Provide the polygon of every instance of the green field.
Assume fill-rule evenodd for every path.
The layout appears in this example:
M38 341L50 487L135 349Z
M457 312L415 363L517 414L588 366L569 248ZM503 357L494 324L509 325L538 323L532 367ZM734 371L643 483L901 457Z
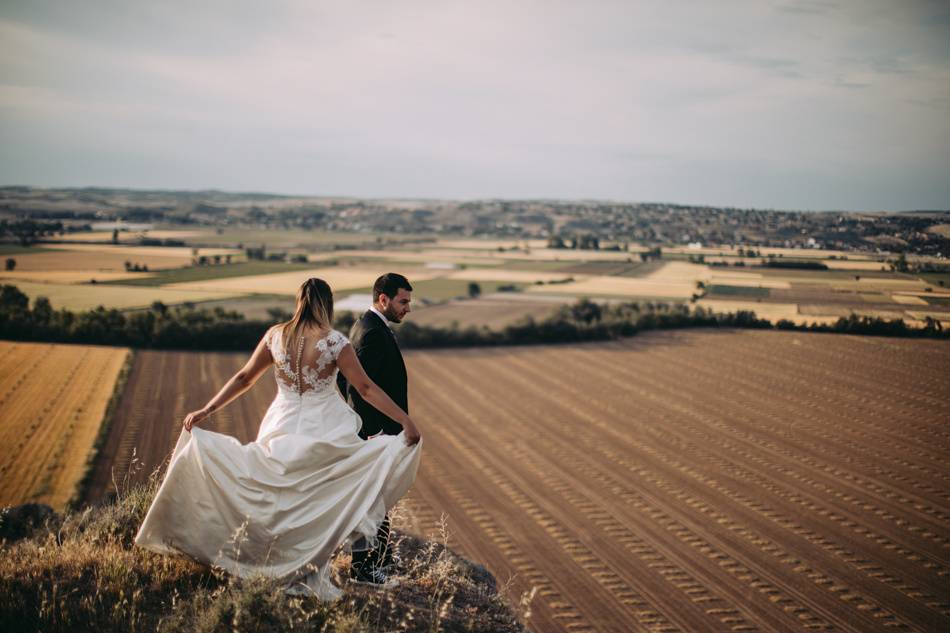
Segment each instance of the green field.
M135 286L160 286L173 283L188 282L267 274L312 269L321 264L315 263L307 263L293 264L280 262L252 261L246 262L201 266L195 266L151 272L150 276L139 279L118 280L113 282L106 282L112 285Z
M930 305L939 306L950 306L950 297L946 296L923 296L924 300Z
M37 246L22 246L18 244L8 243L0 243L0 255L4 256L26 254L49 251L53 249L49 249Z
M767 298L770 294L770 290L766 288L747 286L739 286L714 284L707 287L707 296L711 298L716 297L727 297L732 298L736 297L751 298Z

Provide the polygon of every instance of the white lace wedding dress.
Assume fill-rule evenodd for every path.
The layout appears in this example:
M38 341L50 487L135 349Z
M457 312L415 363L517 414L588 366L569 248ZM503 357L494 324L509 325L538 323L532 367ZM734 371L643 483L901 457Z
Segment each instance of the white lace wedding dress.
M264 337L274 359L278 393L263 418L256 440L243 446L236 438L197 427L181 432L164 479L135 538L135 544L159 553L182 554L222 568L238 578L258 574L287 580L288 587L313 591L321 600L334 600L342 594L329 579L329 559L340 546L372 547L378 529L388 510L406 493L416 476L422 445L406 446L403 435L375 437L365 441L357 436L362 421L341 397L336 386L336 358L350 341L335 330L315 342L313 335L285 354L279 329L275 326Z

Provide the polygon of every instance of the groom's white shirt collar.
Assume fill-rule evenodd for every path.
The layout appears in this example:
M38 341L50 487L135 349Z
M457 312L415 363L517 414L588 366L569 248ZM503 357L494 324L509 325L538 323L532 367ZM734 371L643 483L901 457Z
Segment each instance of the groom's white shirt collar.
M371 305L369 309L371 311L377 315L391 330L392 326L388 318L386 317L379 311L373 306Z

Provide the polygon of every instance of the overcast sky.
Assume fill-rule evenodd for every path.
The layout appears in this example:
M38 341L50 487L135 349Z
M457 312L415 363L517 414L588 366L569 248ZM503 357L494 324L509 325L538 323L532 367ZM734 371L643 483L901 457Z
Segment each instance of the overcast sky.
M950 2L909 0L694 2L468 0L297 2L86 0L80 2L3 0L0 4L0 184L201 189L373 197L504 198L589 198L798 209L950 209Z

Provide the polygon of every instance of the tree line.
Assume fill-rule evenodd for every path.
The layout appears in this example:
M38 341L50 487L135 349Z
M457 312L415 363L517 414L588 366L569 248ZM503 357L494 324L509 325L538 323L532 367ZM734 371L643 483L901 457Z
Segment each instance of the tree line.
M502 328L422 326L409 321L399 327L398 335L402 347L415 348L520 345L612 340L635 335L640 331L692 327L719 327L773 329L907 337L949 338L950 330L943 330L939 321L930 318L922 329L909 326L901 319L888 320L854 315L831 324L800 325L783 319L776 323L757 317L754 312L714 313L708 309L681 304L637 303L597 304L586 299L561 307L544 319L525 318ZM111 345L158 349L246 351L254 348L267 329L277 321L246 320L242 314L219 307L208 309L189 304L171 307L156 301L149 309L126 312L102 307L80 312L53 308L46 297L36 297L31 307L29 298L14 285L3 285L0 289L0 339ZM333 327L347 333L356 317L350 312L341 312Z

